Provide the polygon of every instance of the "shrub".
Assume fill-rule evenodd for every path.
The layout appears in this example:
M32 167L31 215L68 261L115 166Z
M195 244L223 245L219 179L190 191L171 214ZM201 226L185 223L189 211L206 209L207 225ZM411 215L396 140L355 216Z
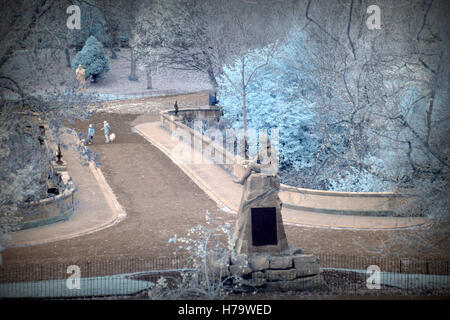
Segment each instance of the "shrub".
M104 51L103 46L94 36L88 38L82 50L78 52L74 59L72 63L72 69L75 71L80 63L85 70L86 78L92 76L94 83L96 80L96 78L100 73L109 71L109 61Z

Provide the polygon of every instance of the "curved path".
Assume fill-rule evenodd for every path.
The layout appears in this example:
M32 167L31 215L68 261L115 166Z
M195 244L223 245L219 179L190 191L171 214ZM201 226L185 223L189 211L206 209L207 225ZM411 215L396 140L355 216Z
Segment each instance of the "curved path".
M150 257L171 255L175 248L167 240L175 234L185 235L188 228L204 222L207 208L214 216L224 216L213 201L200 189L175 165L162 153L140 136L132 132L129 124L136 116L107 114L97 120L97 126L106 118L119 138L112 144L105 144L102 135L97 133L91 148L100 155L101 169L118 200L127 214L127 219L108 228L84 236L33 246L8 248L2 253L4 266L10 263L58 261L56 262L96 259L117 259L127 257ZM99 196L97 186L91 190L91 200L95 203ZM87 126L80 124L80 129ZM92 216L97 213L92 209Z
M96 166L94 161L86 161L80 162L79 157L79 152L75 149L79 147L76 132L71 132L63 135L62 140L69 148L63 151L63 158L67 163L68 171L73 182L76 187L76 192L74 198L74 212L68 220L39 227L23 230L12 235L11 246L17 247L35 245L56 241L69 239L101 230L111 226L121 221L126 218L126 213L120 205L105 178L100 168Z
M3 264L42 263L53 262L68 263L76 261L159 257L164 256L171 256L176 248L167 242L175 233L179 236L186 235L188 228L205 223L205 211L209 210L213 216L222 221L234 222L236 216L221 210L213 200L161 151L131 129L138 124L158 120L158 116L142 116L126 114L97 114L91 121L98 130L91 149L100 154L101 170L127 215L125 220L102 230L75 238L47 243L34 246L8 248L3 253ZM424 257L419 247L408 242L408 247L399 246L398 241L391 250L389 243L395 237L409 239L416 235L415 230L385 231L340 230L308 228L286 225L286 232L290 246L303 248L305 252L354 255L375 254L384 254L400 252L404 255ZM108 120L118 139L113 144L105 144L99 128L103 120ZM77 131L86 131L87 123L81 123L76 126ZM91 199L95 202L98 196L93 191Z

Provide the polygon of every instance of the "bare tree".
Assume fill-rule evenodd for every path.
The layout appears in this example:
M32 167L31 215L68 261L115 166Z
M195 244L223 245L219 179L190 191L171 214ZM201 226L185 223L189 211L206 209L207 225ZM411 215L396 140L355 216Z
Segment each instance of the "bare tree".
M128 37L128 44L130 47L130 73L128 77L130 81L137 81L138 79L136 72L137 70L137 60L135 47L134 35L133 31L138 10L142 2L141 0L130 1L124 0L96 0L96 2L89 5L99 10L102 14L102 16L106 22L108 37L105 38L105 45L108 45L111 52L111 58L116 60L117 56L114 47L119 35Z
M399 1L394 2L384 1L378 3L382 14L382 24L380 30L369 30L365 24L370 1L339 1L331 4L327 1L309 0L304 3L304 17L298 28L306 37L297 50L306 56L285 56L286 60L301 73L308 75L309 83L305 83L298 93L313 102L315 108L321 116L320 128L324 133L324 140L318 152L327 156L327 164L321 168L317 175L335 176L343 188L349 187L352 172L374 176L410 196L411 201L407 202L402 213L408 215L426 215L434 219L436 228L426 231L428 240L432 239L431 234L442 243L448 240L448 233L450 179L450 149L446 140L450 133L448 101L450 70L448 23L445 17L450 10L448 2L435 0ZM418 237L423 243L425 238Z
M143 2L137 18L137 23L135 29L136 45L137 51L142 63L147 64L146 60L167 67L177 69L198 71L206 74L211 84L212 92L217 90L217 76L221 74L223 65L231 61L235 55L239 55L251 48L261 48L282 37L289 27L295 11L291 10L294 5L291 1L270 1L246 2L238 0L228 1L174 0L164 1L148 0Z
M228 80L234 89L238 92L241 97L242 118L243 126L243 138L244 152L243 156L246 160L248 157L247 126L247 88L259 70L269 65L277 49L277 43L270 45L262 50L252 51L246 54L242 54L236 58L235 63L239 69L240 77L239 82L230 77L226 69L223 72L224 77ZM252 55L259 55L258 59L252 59ZM247 60L251 60L253 62L250 66ZM260 60L259 63L254 64L255 60Z

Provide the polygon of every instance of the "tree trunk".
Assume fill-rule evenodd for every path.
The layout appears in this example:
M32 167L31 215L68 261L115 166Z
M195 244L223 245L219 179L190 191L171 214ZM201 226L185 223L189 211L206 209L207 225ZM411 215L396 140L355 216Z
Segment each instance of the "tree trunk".
M247 124L246 105L246 94L245 87L243 87L242 94L241 93L242 99L242 109L243 129L244 149L244 159L248 159L248 152L247 133Z
M204 54L208 67L207 72L212 88L212 92L214 95L217 91L218 84L214 73L212 62L209 55L205 53Z
M111 57L109 58L113 59L117 59L117 56L114 49L113 42L114 41L110 41L110 45Z
M152 81L151 68L149 67L147 67L146 70L147 85L147 89L152 89Z
M217 88L218 86L212 67L209 67L208 70L208 75L212 89L211 90L209 93L209 106L215 106L217 102L216 99Z
M242 90L241 94L242 102L242 109L243 129L244 150L244 160L248 159L248 154L247 133L247 126L246 105L246 96L245 75L245 68L244 59L242 56L241 61L242 61L241 80L241 86Z
M138 79L137 75L136 74L136 65L137 63L134 55L134 51L133 48L130 48L131 52L131 70L130 74L128 78L131 81L137 81Z
M69 68L71 68L71 64L70 53L68 48L66 48L64 49L66 60L66 66Z
M213 71L211 67L209 68L208 69L208 75L212 88L212 92L215 93L217 92L217 89L218 85Z

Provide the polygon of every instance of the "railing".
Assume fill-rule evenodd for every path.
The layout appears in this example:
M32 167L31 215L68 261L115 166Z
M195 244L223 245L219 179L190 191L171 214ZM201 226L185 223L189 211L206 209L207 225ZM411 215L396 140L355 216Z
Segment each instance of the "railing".
M294 210L315 213L319 213L362 216L395 216L400 215L401 209L408 201L408 197L397 192L342 192L308 189L281 184L281 189L279 195L284 206ZM177 116L170 110L160 112L160 120L163 126L172 132L178 130L189 135L191 146L208 150L208 154L220 161L216 161L235 177L240 177L245 171L245 161L238 155L232 153L221 145L212 140L208 137L183 124L183 119L219 119L221 114L220 107L212 107L214 108L180 109Z

